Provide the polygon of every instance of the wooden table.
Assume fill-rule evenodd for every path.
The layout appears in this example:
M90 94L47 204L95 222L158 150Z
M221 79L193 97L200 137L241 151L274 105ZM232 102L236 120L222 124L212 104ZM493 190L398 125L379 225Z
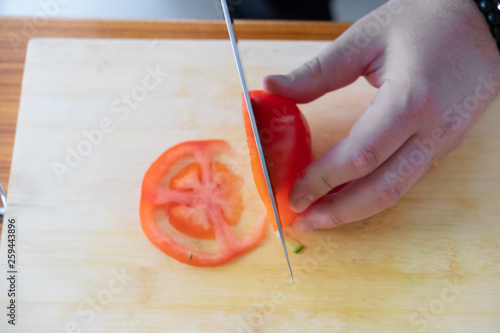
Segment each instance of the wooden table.
M21 86L27 43L30 38L39 37L67 37L100 38L194 38L219 39L228 38L226 27L222 20L133 21L89 20L50 20L38 22L33 18L0 18L0 180L7 191L8 185ZM246 39L262 39L333 40L349 27L351 23L319 22L267 21L237 21L235 27L238 37Z

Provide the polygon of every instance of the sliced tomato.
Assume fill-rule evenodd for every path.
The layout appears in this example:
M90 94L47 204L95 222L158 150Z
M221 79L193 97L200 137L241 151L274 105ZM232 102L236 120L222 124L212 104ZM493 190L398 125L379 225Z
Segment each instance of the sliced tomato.
M298 214L291 209L288 203L288 195L291 187L296 179L301 173L313 160L310 131L306 120L294 102L286 98L269 94L263 91L250 91L250 97L268 169L282 227L291 224ZM277 226L259 157L251 124L246 104L243 97L243 108L244 120L254 180L260 196L264 203L270 220L275 231Z
M146 235L152 243L168 255L181 262L196 266L215 266L220 265L254 248L262 240L265 230L265 217L244 237L240 238L236 236L230 226L238 223L243 210L243 203L240 191L243 184L242 178L236 175L223 164L212 160L212 154L233 154L227 142L219 140L209 141L194 141L181 143L167 150L151 165L143 180L140 210L141 225ZM154 211L163 207L171 225L179 231L188 236L199 239L216 239L220 251L216 253L206 253L189 248L175 241L171 235L161 231L155 220ZM167 189L159 186L160 180L168 173L172 166L181 159L188 156L194 156L195 162L184 165L169 181Z
M201 166L197 163L192 163L187 165L176 174L170 181L170 189L187 192L193 194L193 201L190 205L174 203L169 204L166 208L170 224L179 231L191 237L202 239L215 239L215 233L209 220L207 209L211 203L219 207L227 224L234 225L238 222L243 210L242 196L239 190L242 184L242 178L235 175L220 162L215 162L211 164L212 170L212 181L208 183L202 182L201 175Z

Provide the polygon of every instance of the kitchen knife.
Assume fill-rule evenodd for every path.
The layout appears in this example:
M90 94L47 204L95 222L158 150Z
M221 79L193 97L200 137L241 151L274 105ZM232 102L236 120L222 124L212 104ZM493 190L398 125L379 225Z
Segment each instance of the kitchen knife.
M6 197L4 189L0 181L0 204L1 202L2 206L0 206L0 223L3 222L6 206L7 208L6 201Z
M222 7L234 55L244 96L245 101L249 115L261 165L266 182L267 189L270 196L274 215L277 225L281 241L285 256L292 279L293 281L293 275L285 243L283 231L278 212L275 198L271 183L259 134L258 129L251 102L247 86L239 53L237 42L233 28L233 22L231 18L226 0L221 0Z

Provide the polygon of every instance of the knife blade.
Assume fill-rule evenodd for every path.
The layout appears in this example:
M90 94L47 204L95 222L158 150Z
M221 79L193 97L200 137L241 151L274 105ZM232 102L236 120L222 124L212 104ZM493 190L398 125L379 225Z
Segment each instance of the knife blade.
M281 242L292 280L294 279L285 243L283 230L277 208L277 205L272 187L268 170L259 134L258 129L249 94L244 74L236 37L233 28L233 21L230 15L226 0L221 0L222 8L230 39L233 52L237 67L246 105L249 115L261 165L265 179L268 192L269 193L275 219L276 220Z
M5 215L5 211L7 206L6 201L6 197L4 189L0 181L0 204L1 202L2 206L0 206L0 222L4 222L3 221Z

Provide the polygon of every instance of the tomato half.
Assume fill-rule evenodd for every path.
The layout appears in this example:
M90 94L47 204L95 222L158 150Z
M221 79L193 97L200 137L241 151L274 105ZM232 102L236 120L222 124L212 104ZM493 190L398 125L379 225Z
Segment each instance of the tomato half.
M237 237L230 226L238 223L243 209L243 203L240 191L244 180L236 175L223 164L212 160L212 154L221 154L234 155L227 141L211 140L209 141L194 141L181 143L165 151L150 167L143 180L140 213L141 224L144 232L151 242L162 251L178 261L195 266L215 266L220 265L254 248L261 240L265 232L265 215L249 233L242 238ZM155 220L154 212L159 209L164 209L170 224L179 231L188 236L199 239L216 239L219 249L218 253L208 253L195 250L185 246L174 240L171 235L161 231ZM177 161L188 156L194 156L195 162L186 165L175 174L169 181L168 188L163 188L158 185L160 181Z
M286 98L269 94L263 91L250 91L250 97L268 169L282 227L290 225L298 214L292 211L288 203L288 194L293 183L301 173L313 160L310 131L306 120L294 102ZM248 112L244 98L243 99L243 108L244 120L254 180L260 196L264 203L270 220L275 231L277 226L260 161Z

